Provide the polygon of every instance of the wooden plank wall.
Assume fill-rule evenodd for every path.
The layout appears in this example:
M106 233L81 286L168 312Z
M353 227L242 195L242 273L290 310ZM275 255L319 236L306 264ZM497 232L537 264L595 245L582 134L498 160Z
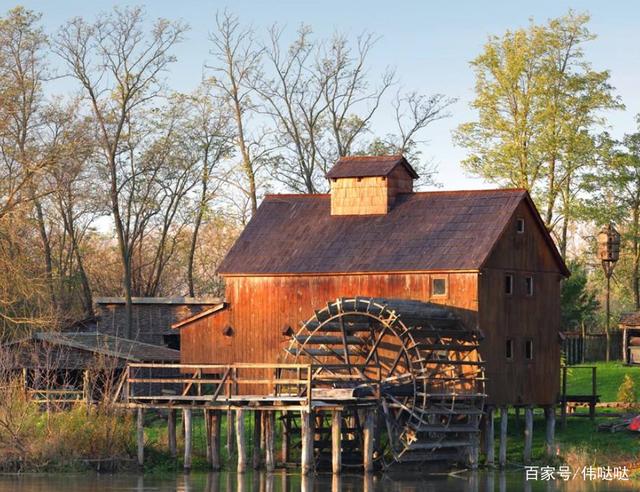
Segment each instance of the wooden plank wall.
M487 376L490 380L490 401L494 404L535 404L542 405L554 403L559 390L560 352L560 291L562 275L528 206L522 201L482 272L479 283L480 295L479 320L486 338L482 345L483 358L487 361ZM510 295L505 294L505 277L508 273L514 277L514 292ZM534 278L534 296L527 296L525 280L528 275ZM527 340L533 340L533 360L525 359L525 345ZM513 339L513 360L506 359L507 339ZM525 219L525 233L516 233L516 218Z

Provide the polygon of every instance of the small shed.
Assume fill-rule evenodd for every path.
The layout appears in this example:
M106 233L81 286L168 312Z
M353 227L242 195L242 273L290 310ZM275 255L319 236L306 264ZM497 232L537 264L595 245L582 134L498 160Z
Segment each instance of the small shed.
M127 364L132 362L179 363L180 355L179 351L155 345L99 333L35 332L28 337L4 344L2 357L4 373L2 377L20 376L26 390L33 395L51 400L50 396L55 395L54 400L64 400L95 399L106 391L112 390Z
M622 315L619 323L619 327L622 331L622 342L623 360L625 364L640 364L640 311L635 311L637 312L626 313Z

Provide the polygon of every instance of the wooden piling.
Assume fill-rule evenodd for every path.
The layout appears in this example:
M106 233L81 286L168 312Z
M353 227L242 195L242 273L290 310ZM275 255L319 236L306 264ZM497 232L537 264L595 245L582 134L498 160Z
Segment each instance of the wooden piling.
M177 456L177 447L176 424L176 410L172 409L169 409L167 418L168 434L168 440L169 450L171 458L175 459Z
M211 451L211 439L210 416L210 411L206 409L203 409L203 417L205 440L205 445L206 459L208 464L211 465L212 460Z
M262 424L262 416L263 412L257 410L253 412L254 417L253 436L252 463L253 469L256 470L260 468L261 462L261 440L262 430L261 432Z
M210 447L211 445L211 469L214 471L219 471L221 467L220 438L221 438L221 415L219 411L209 411Z
M281 458L284 465L290 461L290 417L287 411L283 411L281 420L282 424L282 439Z
M235 412L235 423L236 439L238 459L237 460L237 473L244 473L246 470L246 451L245 434L244 409L237 409Z
M301 472L303 476L305 476L313 472L314 465L313 454L314 432L313 412L305 411L301 411L301 437L302 441L301 443L302 447L301 460Z
M192 410L187 408L183 410L184 438L184 468L185 472L189 472L191 470L192 462Z
M331 429L332 449L332 471L335 475L341 473L342 465L342 459L341 450L342 446L341 442L342 436L342 432L341 428L342 422L342 413L339 409L332 411Z
M234 432L235 428L234 419L234 412L229 409L226 414L226 428L227 432L226 439L226 447L228 456L231 457L235 452L235 443Z
M365 414L363 434L363 468L365 473L372 473L374 469L373 450L374 452L374 431L375 415L372 410L368 409Z
M139 467L142 468L144 464L144 417L143 408L139 407L137 410L137 462Z
M507 406L500 407L500 416L501 420L500 425L500 431L499 454L499 464L503 469L506 465L507 437L508 421L508 415Z
M265 464L267 472L272 473L275 468L275 413L272 411L268 411L264 413L263 426L265 457Z
M525 419L524 442L524 455L523 457L525 465L529 465L531 462L532 442L533 426L533 410L531 406L527 406L525 409Z
M487 466L493 467L495 463L495 441L494 414L494 410L492 406L487 406L485 414L485 455L486 459L485 462Z
M555 455L555 405L551 405L544 408L546 425L545 446L546 455L549 459Z

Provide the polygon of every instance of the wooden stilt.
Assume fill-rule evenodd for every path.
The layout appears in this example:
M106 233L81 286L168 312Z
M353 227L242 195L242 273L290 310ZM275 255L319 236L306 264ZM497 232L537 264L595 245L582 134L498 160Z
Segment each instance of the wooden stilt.
M478 462L480 442L479 438L481 437L477 434L471 435L471 444L468 449L467 462L468 465L471 470L477 470L478 466ZM471 490L478 490L476 488Z
M246 451L245 434L244 409L239 409L235 411L235 422L236 438L238 458L237 463L237 473L244 473L246 470Z
M313 460L313 440L314 436L313 413L308 411L301 411L301 437L302 441L301 466L301 472L303 476L305 476L313 472L314 465Z
M177 449L176 426L176 410L170 408L168 411L167 423L168 427L168 442L170 455L174 460L177 456Z
M253 469L259 469L261 464L261 435L262 411L254 411L253 443L252 458L252 463Z
M495 442L494 415L494 411L493 407L489 406L486 410L485 417L485 449L486 465L493 467L495 459Z
M342 443L341 444L342 434L341 426L342 424L342 412L339 410L334 410L332 413L331 428L332 430L331 434L332 438L332 471L335 475L341 473L342 465L342 457L341 453Z
M521 408L519 406L515 406L517 407L514 407L515 413L515 429L519 429L520 425L520 412Z
M265 443L264 442L265 454L265 463L267 472L272 473L275 468L275 413L272 411L264 412L263 426Z
M137 462L139 467L142 468L144 464L144 414L142 408L138 408L137 411Z
M192 462L192 413L191 409L183 409L184 437L184 468L185 472L189 472L191 470Z
M372 473L374 469L373 452L374 432L375 416L374 412L370 410L366 410L364 421L363 438L363 468L365 473Z
M555 455L555 405L551 405L544 408L546 425L545 446L546 455L549 459Z
M234 422L235 418L234 412L231 410L227 410L226 419L226 428L227 432L226 439L226 445L227 453L229 457L233 456L235 452L235 443L234 434L235 426Z
M501 419L500 426L500 432L499 455L499 464L503 469L506 465L507 438L508 418L508 414L506 406L500 408L500 415Z
M525 422L524 439L525 437L524 446L524 454L523 458L524 460L524 464L527 465L531 463L532 442L533 426L533 410L531 406L527 406L525 409Z
M290 448L290 416L287 411L282 411L282 446L281 450L282 456L282 462L285 464L289 462L290 460L289 452Z
M211 458L212 460L211 451L211 439L210 416L210 411L206 409L203 409L203 417L205 437L206 458L208 464L211 465Z
M219 471L221 468L220 437L221 439L221 415L219 411L209 411L210 421L211 464L212 471Z

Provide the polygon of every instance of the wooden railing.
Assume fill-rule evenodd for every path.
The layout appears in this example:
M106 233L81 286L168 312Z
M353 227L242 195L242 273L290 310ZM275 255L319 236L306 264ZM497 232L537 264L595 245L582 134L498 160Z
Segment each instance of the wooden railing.
M86 401L85 390L67 389L27 389L27 393L32 400L39 403L56 404L76 403Z
M311 408L313 370L311 364L276 364L254 363L218 364L172 364L132 363L127 365L115 393L114 400L126 403L141 403L147 401L174 403L185 403L189 402L202 404L229 403L235 400L266 398L283 401L295 401L300 406Z

